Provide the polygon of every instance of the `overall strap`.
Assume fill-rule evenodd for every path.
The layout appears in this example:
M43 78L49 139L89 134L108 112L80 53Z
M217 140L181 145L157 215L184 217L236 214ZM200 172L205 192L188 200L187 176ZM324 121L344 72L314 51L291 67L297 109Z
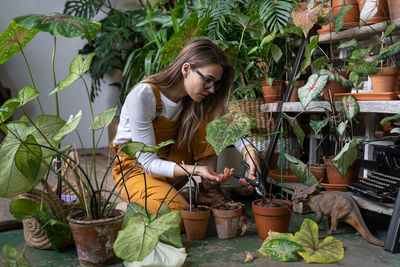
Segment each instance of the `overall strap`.
M156 100L156 118L161 114L162 110L161 98L160 93L158 88L155 84L147 83L152 87Z

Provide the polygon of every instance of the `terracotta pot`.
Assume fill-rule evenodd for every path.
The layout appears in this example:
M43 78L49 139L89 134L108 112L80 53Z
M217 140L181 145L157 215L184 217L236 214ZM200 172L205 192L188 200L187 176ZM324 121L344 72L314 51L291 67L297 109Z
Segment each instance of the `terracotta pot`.
M374 92L380 92L378 93L387 92L394 92L397 90L398 84L398 79L399 67L388 67L386 68L379 68L378 67L379 71L378 73L374 75L370 75L372 87Z
M291 215L292 202L287 200L283 200L285 206L271 207L273 206L261 206L259 205L262 199L257 199L252 202L252 210L254 214L257 230L258 236L263 239L267 237L270 230L272 231L284 233L288 232L289 228L290 221ZM281 204L281 199L273 199L273 203L274 202Z
M344 21L342 29L345 29L358 26L359 22L359 10L357 0L345 0L345 5L347 5L352 4L352 8L346 13L344 17ZM332 7L334 10L334 16L338 15L343 3L343 0L332 0Z
M335 184L325 183L321 183L321 185L324 189L326 191L347 191L347 184Z
M184 207L181 211L181 216L183 220L185 229L186 235L189 240L201 240L205 237L209 219L211 214L210 207L206 206L198 205L199 210L194 210L193 206L191 212L189 211L189 207Z
M303 81L296 81L293 88L292 92L288 101L291 102L299 102L298 92L298 88L304 86L305 82ZM288 88L289 84L289 81L284 81L285 89Z
M330 23L331 24L321 26L321 29L317 30L318 34L322 34L332 32L334 32L335 28L335 24L334 22ZM332 7L325 7L324 10L324 16L326 16L332 9Z
M326 169L324 164L316 165L318 164L311 164L310 166L310 170L311 172L316 178L319 182L322 178L322 183L326 183L327 181L326 173Z
M349 88L344 87L333 81L328 81L323 91L323 98L325 101L329 101L329 96L328 91L330 91L332 96L334 100L340 100L340 97L336 96L335 95L335 94L350 93L352 88L351 87ZM345 71L340 71L340 74L346 78L347 80L349 77L349 73Z
M219 207L224 207L224 204L217 204L212 206L212 210L215 221L216 226L217 234L220 239L226 239L235 238L237 234L238 224L239 226L239 220L242 213L242 206L237 204L227 204L226 206L233 208L231 209L224 209Z
M371 24L386 21L389 19L389 13L388 4L387 0L379 0L379 4L377 13L369 20L365 23L367 24ZM361 11L366 1L367 0L358 0L359 13L360 12L361 14Z
M269 86L266 82L263 82L261 83L263 92L264 100L265 103L272 103L280 100L282 91L283 81L279 81L275 80L272 85L273 86Z
M113 210L112 213L113 217L96 220L85 221L81 219L84 215L83 211L74 212L68 215L67 220L71 229L75 242L78 256L81 266L96 266L109 265L113 264L116 258L114 253L112 244L113 244L122 225L125 214L125 212L120 210Z
M400 5L398 0L387 0L388 4L388 8L391 21L392 20L399 19L400 17Z
M326 157L324 160L325 167L326 169L327 179L330 184L351 184L355 182L359 179L358 174L359 176L359 171L360 167L361 159L357 159L349 169L343 178L342 177L340 173L334 166L331 160L335 157L333 156L329 156L331 157Z

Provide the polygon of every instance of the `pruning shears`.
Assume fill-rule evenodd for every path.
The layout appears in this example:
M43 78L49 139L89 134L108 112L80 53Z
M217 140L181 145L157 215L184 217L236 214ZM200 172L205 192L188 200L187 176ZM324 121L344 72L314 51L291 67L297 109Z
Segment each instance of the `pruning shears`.
M249 175L248 177L244 177L234 174L234 177L239 178L237 179L243 178L250 183L250 185L254 187L257 193L262 196L264 192L264 188L262 184L260 179L260 175L258 171L256 169L255 176L250 174ZM241 162L241 163L247 170L249 173L250 167L246 162L242 161Z

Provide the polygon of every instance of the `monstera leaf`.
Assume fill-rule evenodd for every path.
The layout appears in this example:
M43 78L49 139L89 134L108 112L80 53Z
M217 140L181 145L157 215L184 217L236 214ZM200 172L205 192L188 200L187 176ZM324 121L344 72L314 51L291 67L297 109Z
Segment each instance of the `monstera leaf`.
M315 184L318 182L314 175L311 172L307 164L305 164L300 160L288 154L285 154L285 158L289 161L290 165L290 169L294 172L300 183L305 184L303 185L310 186Z
M8 28L4 32L0 34L0 64L1 64L7 61L16 54L20 52L35 36L39 30L33 29L26 29L19 26L16 22L12 20Z
M359 106L357 101L352 94L348 96L342 96L341 102L341 106L347 119L350 120L359 112Z
M304 142L305 134L301 127L300 126L296 119L296 117L291 117L286 114L287 113L282 113L281 115L284 119L288 120L289 123L291 127L292 127L295 134L301 146L302 146Z
M85 18L75 17L69 15L56 13L50 13L49 15L37 14L32 14L21 16L14 18L15 22L20 26L26 29L36 29L40 31L47 32L54 36L63 36L69 38L79 37L83 37L87 39L89 43L98 32L102 25L98 22L90 20Z
M360 26L362 26L369 20L374 17L374 16L378 11L378 6L379 0L366 0L362 9L360 13Z
M353 139L348 143L345 144L345 145L339 153L332 161L332 162L334 166L340 173L342 177L343 178L347 172L348 168L354 163L358 156L358 150L357 145L363 142L366 138L362 138L364 139Z
M175 141L171 139L153 146L149 146L144 144L140 142L136 142L130 141L121 146L120 149L121 150L125 153L131 157L135 156L137 152L141 151L142 152L155 153L161 148L171 144L175 143Z
M310 102L319 96L323 90L326 84L328 79L328 75L324 75L312 74L308 79L307 83L302 87L301 86L298 90L298 95L301 103L304 109L306 109L306 108Z
M308 10L294 9L291 14L291 16L295 25L303 30L304 36L307 37L308 33L310 30L321 16L323 16L323 5L318 5L312 9Z
M306 218L302 223L300 231L295 233L293 241L301 245L303 249L297 253L308 263L330 263L337 262L343 259L344 255L344 248L342 242L330 236L325 238L322 242L319 242L318 226L315 222L310 219Z
M237 112L231 112L217 119L210 122L206 127L206 140L211 144L215 151L218 156L224 148L232 144L247 134L253 125L254 120L249 117L248 115Z

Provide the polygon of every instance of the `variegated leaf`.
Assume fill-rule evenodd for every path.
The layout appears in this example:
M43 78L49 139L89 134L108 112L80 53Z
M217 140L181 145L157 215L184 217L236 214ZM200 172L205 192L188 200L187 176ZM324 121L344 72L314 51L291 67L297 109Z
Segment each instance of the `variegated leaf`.
M300 183L305 184L303 185L310 186L315 184L318 182L316 178L311 172L307 164L305 164L300 160L290 155L285 153L285 158L289 161L290 165L290 169L294 172Z
M348 120L351 120L359 111L359 106L357 101L352 94L348 96L342 96L341 101L341 105L345 115Z
M281 115L284 119L288 120L289 123L291 127L292 127L295 134L301 146L302 146L304 142L305 134L301 127L300 126L296 119L296 117L291 117L286 114L287 113L282 113Z
M351 4L347 4L349 5L343 5L339 11L339 13L336 17L335 28L335 32L337 33L342 29L344 22L344 17L347 12L352 8L353 8L353 5Z
M323 75L321 76L317 74L312 74L308 79L307 83L302 87L301 86L298 90L298 95L301 103L304 109L306 109L306 108L310 102L319 96L323 90L326 84L328 79L328 75Z
M342 43L338 46L338 49L346 49L348 48L357 49L361 46L359 46L359 42L355 39L352 39L352 40Z
M313 130L315 135L316 135L320 132L322 128L326 126L329 122L329 118L327 117L323 117L325 118L321 121L316 121L310 120L310 125Z
M337 127L337 129L336 129L340 136L344 136L343 135L346 129L348 123L347 119L344 123L343 120Z
M358 156L358 150L357 146L367 138L362 138L364 139L353 139L348 143L346 143L346 144L339 153L332 161L334 167L338 170L342 177L344 177L347 172L349 167L354 163Z
M317 21L319 17L323 16L323 5L318 5L312 9L304 10L298 9L294 9L291 14L291 16L295 25L303 30L304 36L306 36L307 38L308 33Z
M369 20L374 17L378 10L378 5L379 1L377 0L366 0L362 9L360 13L360 26L362 26Z
M318 73L321 75L327 75L329 80L333 81L344 87L346 87L348 88L353 86L352 83L337 71L333 69L329 68L329 69L322 70Z

